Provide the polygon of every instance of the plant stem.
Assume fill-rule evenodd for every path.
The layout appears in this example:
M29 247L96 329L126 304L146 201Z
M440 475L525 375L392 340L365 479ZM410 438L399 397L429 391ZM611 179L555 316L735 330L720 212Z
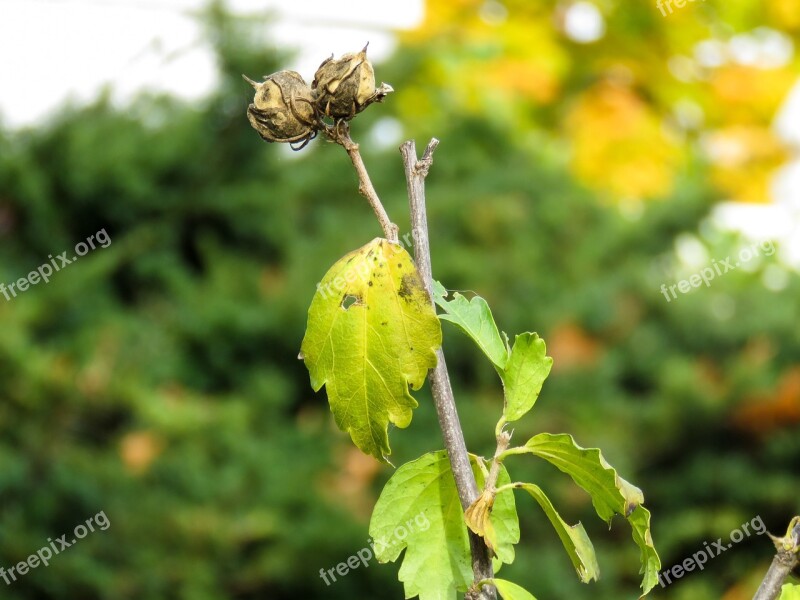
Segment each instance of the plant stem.
M480 495L471 466L457 411L444 355L441 347L437 352L437 366L429 372L431 388L444 440L462 507L465 511ZM432 154L440 141L433 137L419 161L414 141L406 141L400 148L403 158L407 183L416 263L429 296L433 305L432 285L433 281L426 211L424 182L432 163ZM479 582L493 578L493 569L487 546L481 537L469 531L474 581ZM496 589L489 584L468 593L467 597L476 600L496 600Z
M495 435L498 440L500 436L503 431L503 429L507 422L505 415L503 415L498 421L498 422L495 429Z
M505 460L509 456L523 454L527 454L531 452L530 449L525 446L521 446L517 447L514 447L503 451L498 457L501 462Z
M499 475L503 454L507 449L511 439L511 434L501 430L497 434L497 444L495 453L490 465L489 474L485 482L484 490L494 494L496 491L496 485Z
M369 202L380 224L386 239L394 243L398 243L398 227L391 221L380 200L369 176L359 150L359 145L351 139L349 125L346 121L339 121L335 125L326 127L324 131L327 137L332 141L340 145L345 149L349 156L359 179L359 191Z
M798 557L800 550L800 517L795 517L790 524L786 534L783 538L771 537L776 547L777 551L771 565L753 599L754 600L775 600L780 596L783 583L792 570L800 564Z
M506 484L495 489L495 493L496 495L509 490L519 489L521 487L526 484L518 482Z

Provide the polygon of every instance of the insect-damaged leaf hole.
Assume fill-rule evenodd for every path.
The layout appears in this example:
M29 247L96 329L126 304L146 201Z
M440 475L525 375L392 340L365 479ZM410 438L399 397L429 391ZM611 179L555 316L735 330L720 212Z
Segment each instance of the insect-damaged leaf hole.
M347 294L343 296L340 306L345 310L348 310L351 306L356 305L361 305L361 299L358 295Z

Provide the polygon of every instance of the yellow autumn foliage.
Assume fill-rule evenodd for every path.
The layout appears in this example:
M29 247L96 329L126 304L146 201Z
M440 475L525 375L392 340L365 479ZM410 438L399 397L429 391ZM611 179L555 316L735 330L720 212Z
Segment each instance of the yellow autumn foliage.
M587 185L607 190L621 198L657 196L669 193L672 183L672 174L681 157L677 143L669 137L655 112L629 87L609 82L604 82L585 92L578 100L566 119L566 134L572 143L572 163L577 176Z
M580 1L530 3L526 0L428 0L422 25L400 36L402 46L419 50L413 86L397 93L402 118L414 121L423 113L430 128L444 126L455 112L483 118L523 136L527 130L570 150L570 164L576 178L612 201L666 197L675 189L675 183L698 157L711 165L710 176L721 198L761 203L770 200L770 184L776 172L790 156L773 129L773 122L800 73L800 16L800 0L690 2L663 16L656 4ZM575 32L594 19L597 37L583 40Z

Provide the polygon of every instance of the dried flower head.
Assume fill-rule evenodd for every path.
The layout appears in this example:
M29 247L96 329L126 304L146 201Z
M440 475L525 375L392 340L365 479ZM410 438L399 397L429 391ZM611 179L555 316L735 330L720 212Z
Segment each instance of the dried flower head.
M382 101L393 89L390 85L383 83L376 89L373 67L366 55L367 45L363 50L357 53L349 53L336 60L332 56L323 62L317 70L312 86L316 99L316 107L323 115L339 119L351 119L371 103Z
M283 70L268 76L260 84L243 76L256 90L253 103L248 106L247 115L251 124L265 141L274 142L302 143L298 150L316 135L318 123L314 107L312 91L299 74L293 71Z

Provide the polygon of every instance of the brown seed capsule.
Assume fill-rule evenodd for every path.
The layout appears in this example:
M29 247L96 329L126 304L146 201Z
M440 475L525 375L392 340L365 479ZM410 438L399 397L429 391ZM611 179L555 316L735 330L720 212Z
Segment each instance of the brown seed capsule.
M286 142L290 143L303 142L300 148L317 134L317 124L312 91L299 74L293 71L284 70L265 77L265 82L259 83L242 76L256 89L253 103L248 106L247 116L254 129L268 142Z
M393 89L390 85L383 83L376 89L373 67L366 55L367 45L361 52L344 54L340 59L329 58L321 64L316 73L312 85L312 89L316 95L316 107L323 115L335 118L350 119L372 103L382 101Z

